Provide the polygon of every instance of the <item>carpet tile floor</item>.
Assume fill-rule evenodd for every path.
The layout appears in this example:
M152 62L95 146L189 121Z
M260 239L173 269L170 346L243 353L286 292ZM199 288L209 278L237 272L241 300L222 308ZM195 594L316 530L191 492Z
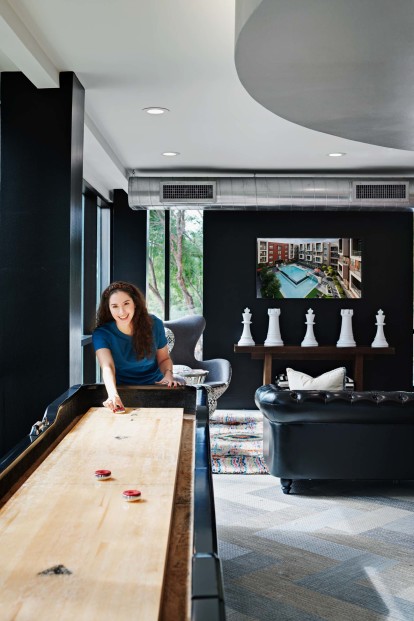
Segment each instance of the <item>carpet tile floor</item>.
M403 482L398 485L386 482L361 482L307 481L295 483L291 495L282 494L278 479L269 475L258 476L218 474L213 476L220 555L222 560L227 616L227 621L414 621L414 482Z

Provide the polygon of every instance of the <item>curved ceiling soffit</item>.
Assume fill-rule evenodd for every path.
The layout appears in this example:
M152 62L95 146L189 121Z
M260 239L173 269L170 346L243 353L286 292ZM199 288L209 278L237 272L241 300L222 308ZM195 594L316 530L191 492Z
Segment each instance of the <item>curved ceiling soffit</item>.
M282 118L311 129L344 138L397 149L414 150L414 6L412 0L313 0L237 0L236 5L235 63L239 78L247 91L257 102Z

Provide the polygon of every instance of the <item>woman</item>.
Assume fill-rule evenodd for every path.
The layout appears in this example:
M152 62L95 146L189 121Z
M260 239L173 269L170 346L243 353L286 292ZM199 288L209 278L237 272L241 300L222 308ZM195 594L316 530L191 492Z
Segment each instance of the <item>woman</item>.
M97 314L96 328L93 333L93 342L97 357L102 370L102 374L108 397L103 404L114 412L125 410L116 388L117 384L163 384L174 388L180 383L173 378L172 361L169 355L165 333L162 321L155 316L148 313L144 296L136 286L126 282L119 281L111 284L103 291Z

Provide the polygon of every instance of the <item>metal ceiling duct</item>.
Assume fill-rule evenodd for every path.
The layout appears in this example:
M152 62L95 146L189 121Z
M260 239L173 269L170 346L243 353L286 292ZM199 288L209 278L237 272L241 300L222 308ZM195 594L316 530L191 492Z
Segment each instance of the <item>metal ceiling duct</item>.
M130 207L135 210L166 209L173 208L213 210L291 210L301 209L344 210L372 210L411 211L414 207L414 183L412 179L399 177L367 177L361 178L280 176L270 177L263 176L237 177L146 177L134 176L129 178L128 198Z

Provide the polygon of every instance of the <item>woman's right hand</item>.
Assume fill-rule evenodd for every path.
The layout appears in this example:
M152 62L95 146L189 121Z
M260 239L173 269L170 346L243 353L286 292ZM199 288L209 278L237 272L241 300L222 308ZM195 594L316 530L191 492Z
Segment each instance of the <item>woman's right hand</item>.
M124 405L123 405L122 401L117 393L116 393L112 395L108 395L108 399L103 402L104 407L108 408L109 409L114 413L124 413L125 411Z

